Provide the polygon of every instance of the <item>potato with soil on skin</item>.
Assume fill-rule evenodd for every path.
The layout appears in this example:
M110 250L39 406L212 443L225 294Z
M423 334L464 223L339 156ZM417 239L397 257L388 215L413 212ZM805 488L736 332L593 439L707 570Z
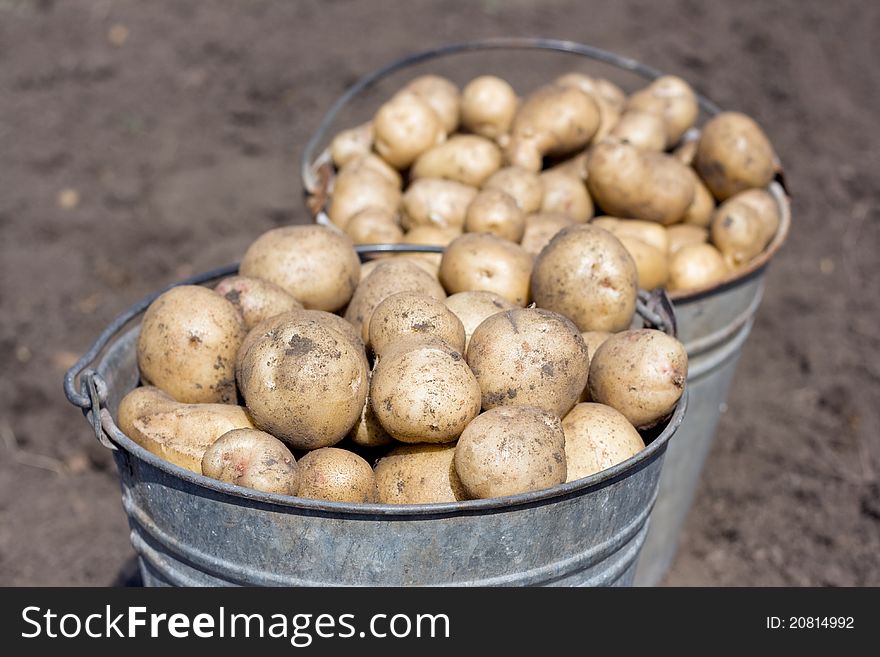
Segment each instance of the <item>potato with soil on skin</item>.
M353 216L346 225L345 231L355 244L393 244L400 243L403 239L404 233L396 221L394 216L381 209L375 208L368 208Z
M380 107L373 120L374 136L374 150L389 164L399 170L407 168L424 152L445 140L446 133L440 119L432 108L422 97L410 91L402 91Z
M736 112L722 112L708 121L702 130L694 162L695 168L717 200L722 201L745 189L766 187L776 174L775 154L768 139L756 122L744 114Z
M484 499L542 490L565 482L567 471L565 457L565 438L559 418L539 408L524 406L498 407L483 413L467 426L455 447L454 467L468 497Z
M451 180L475 187L479 187L494 173L501 167L502 161L501 149L493 142L477 135L456 135L424 152L416 159L410 171L411 180L424 178Z
M588 224L568 227L559 232L541 252L536 259L531 279L532 297L539 307L546 308L562 314L571 319L581 331L620 331L629 327L635 311L638 288L636 263L618 238L606 230Z
M624 415L631 424L638 429L651 428L666 418L672 413L682 394L687 377L688 361L684 346L676 339L660 331L652 329L637 329L617 333L602 344L591 360L589 375L589 388L591 399L595 402L613 407Z
M518 103L515 91L506 81L495 76L486 75L471 80L464 88L461 99L461 125L468 131L489 139L497 139L509 131Z
M665 127L665 147L670 147L676 144L688 129L694 125L699 113L699 106L695 92L687 82L676 76L667 75L656 79L645 88L634 93L626 101L626 111L638 110L655 114L662 119Z
M462 229L455 227L445 227L429 225L421 225L414 227L405 234L402 243L407 244L427 246L446 246L463 233ZM394 256L398 258L409 258L439 280L439 270L442 253L423 252Z
M578 177L564 171L551 169L543 172L539 175L544 191L540 213L557 213L564 214L572 218L575 222L583 223L593 216L594 208L592 200L583 181Z
M529 299L529 279L532 269L533 257L518 245L490 234L466 233L449 244L441 259L440 274L440 281L449 294L472 290L484 290L493 292L520 306L525 306Z
M465 348L465 332L462 322L442 301L416 292L400 292L387 297L376 307L370 319L368 344L376 355L380 355L390 345L395 343L405 336L422 336L440 339L458 352L463 352Z
M424 178L411 182L402 199L403 210L402 225L408 231L423 225L452 228L462 230L465 222L467 208L478 192L476 188L451 180Z
M300 473L294 457L288 448L279 440L267 433L252 429L236 429L223 434L206 450L201 463L201 471L203 475L225 482L265 492L286 495L297 495Z
M692 201L685 212L682 219L682 223L705 227L711 223L712 216L715 210L715 200L708 188L699 177L694 170L689 167L685 170L687 170L694 184L694 196Z
M511 130L511 138L505 150L507 162L534 172L541 171L544 156L561 156L583 148L590 142L599 127L600 117L598 105L593 97L576 88L551 84L540 88L525 99L515 115Z
M682 245L672 252L670 257L668 291L673 292L706 288L714 285L725 279L730 274L730 269L720 251L712 245L707 243L691 243Z
M454 466L455 444L413 444L399 446L388 452L374 467L379 502L387 504L429 504L461 501L467 499L466 493L459 479Z
M237 359L236 373L241 393L257 427L271 434L297 449L314 449L335 444L346 436L361 416L369 385L368 364L363 349L342 332L330 327L326 322L305 318L294 317L253 338Z
M609 406L593 403L579 403L562 419L562 426L565 437L565 447L567 470L567 483L602 471L624 461L644 449L645 445L640 435L628 420L620 412Z
M620 117L626 98L625 93L616 85L602 78L594 78L581 73L573 72L561 76L555 80L556 85L569 86L577 88L593 97L599 107L600 119L599 126L593 139L598 140L607 136Z
M669 272L668 249L661 250L646 241L630 235L621 235L617 237L635 261L638 277L638 284L639 288L650 291L665 286L668 280Z
M236 358L236 368L240 367L239 363L252 344L263 338L271 338L276 330L290 321L307 320L316 321L343 334L350 342L360 350L364 350L365 346L360 334L353 325L338 315L324 311L300 309L296 309L266 319L259 323L248 332L239 349Z
M540 208L544 192L543 184L537 173L514 166L507 166L494 173L483 185L483 190L496 189L502 191L513 197L518 206L525 215L535 212Z
M394 439L387 433L378 420L372 407L371 401L368 395L361 417L352 429L348 437L351 442L360 447L371 448L377 448L389 446L395 443Z
M461 97L457 86L449 79L436 75L428 74L417 77L407 84L404 90L414 93L427 103L438 117L446 134L450 134L455 131L459 123Z
M627 143L613 141L609 138L593 146L588 157L588 171L587 186L592 199L608 214L620 217L648 220L668 225L681 220L694 198L694 183L686 167L666 153L645 152Z
M162 412L176 408L179 404L176 400L167 393L154 386L145 385L133 389L122 398L118 407L116 422L121 431L130 437L133 433L133 424L136 419L148 414Z
M644 221L632 219L624 219L607 216L593 218L590 224L607 230L619 238L623 236L627 236L641 240L663 252L667 252L669 248L668 228L655 222Z
M137 344L137 362L143 381L162 389L180 403L234 403L236 399L234 371L235 356L246 334L244 319L232 303L208 288L194 285L181 285L164 292L147 309L143 318Z
M260 236L248 248L241 262L239 274L266 280L279 286L300 301L305 308L333 312L345 307L351 298L360 279L360 259L350 238L337 230L318 225L298 225L273 229Z
M392 216L396 214L401 201L400 179L394 180L388 172L391 168L386 165L374 164L382 161L374 155L357 157L349 162L341 169L334 182L328 213L331 222L342 229L346 228L352 217L367 209L378 210Z
M708 242L709 238L709 232L707 228L691 224L682 223L667 227L668 247L668 251L671 256L684 246L691 244L704 244Z
M475 329L488 317L497 313L516 308L517 306L501 296L494 293L482 290L457 293L447 297L444 303L461 321L465 331L465 350L469 344L471 337Z
M384 350L375 364L370 385L370 396L377 419L388 433L397 440L408 443L442 443L454 441L468 424L480 411L480 387L461 353L439 339L422 336L405 336Z
M301 458L298 463L300 474L299 497L346 503L367 503L375 501L376 492L373 472L368 462L353 452L344 449L332 447L324 447L310 452Z
M505 192L495 189L485 189L480 191L468 207L464 228L466 232L489 233L513 242L520 242L525 226L525 216L516 203L515 199Z
M558 232L567 227L575 224L574 220L567 215L558 213L546 213L542 212L527 216L525 220L525 229L520 244L525 251L535 258Z
M244 276L231 276L223 279L215 286L214 291L222 296L238 310L244 321L245 328L249 330L265 319L288 311L302 308L302 304L280 287L270 282L256 278Z
M719 249L728 265L733 269L746 265L763 251L768 239L766 228L757 211L750 205L739 200L734 196L720 205L713 216L710 228L710 237L713 244Z
M665 150L667 137L665 124L661 116L645 111L630 109L623 113L608 134L612 137L627 142L642 150L660 152Z
M437 299L446 299L446 294L438 280L413 261L401 258L390 258L381 261L359 285L347 308L344 316L345 320L352 324L365 343L369 340L369 322L375 308L387 297L399 292L418 292Z
M769 243L778 231L781 219L779 205L770 192L764 189L751 189L739 193L727 200L722 205L737 203L742 203L752 208L760 220L762 227L762 240Z
M372 151L373 135L373 129L372 122L367 122L355 127L340 131L332 140L330 146L330 153L334 164L338 170L352 160L360 156L368 155Z
M467 352L467 361L479 384L482 396L482 406L485 411L500 406L532 406L544 409L561 417L576 403L586 384L589 370L589 354L580 332L569 319L557 313L541 308L518 308L490 316L477 327L472 336Z

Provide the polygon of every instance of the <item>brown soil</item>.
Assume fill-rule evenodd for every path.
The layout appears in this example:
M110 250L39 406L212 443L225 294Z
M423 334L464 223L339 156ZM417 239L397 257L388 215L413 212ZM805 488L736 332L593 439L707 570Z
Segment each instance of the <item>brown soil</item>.
M524 0L394 2L230 0L224 3L107 1L0 0L0 360L6 368L0 384L0 584L109 584L129 575L131 551L113 462L60 392L61 374L116 314L150 291L181 277L234 261L253 238L270 227L306 220L296 169L300 149L334 99L360 75L399 55L445 42L489 35L546 35L594 44L684 76L721 105L750 113L765 127L783 160L793 197L794 223L789 241L772 266L763 307L749 342L668 584L685 585L880 585L880 356L880 295L877 125L879 4L856 1L714 2L632 0L602 3Z

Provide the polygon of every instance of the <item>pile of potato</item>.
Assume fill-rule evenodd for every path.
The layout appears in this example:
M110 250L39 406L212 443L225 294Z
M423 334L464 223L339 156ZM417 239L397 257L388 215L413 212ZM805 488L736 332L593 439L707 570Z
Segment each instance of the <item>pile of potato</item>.
M665 288L676 294L712 287L748 265L765 250L780 226L779 205L767 190L777 171L777 159L767 137L752 119L738 112L723 112L707 122L696 137L694 128L699 112L696 95L686 81L666 75L628 96L612 82L570 72L520 99L508 81L489 75L473 79L461 90L448 79L434 75L417 77L381 106L370 122L337 134L329 148L335 170L325 211L330 221L348 234L356 244L393 243L448 246L466 234L493 235L514 246L519 257L536 256L558 231L573 224L594 223L615 234L636 262L639 284L644 289ZM481 243L474 239L468 248L479 249Z
M580 223L561 229L534 258L519 245L491 233L468 233L458 238L441 254L394 255L362 263L349 236L333 226L303 225L276 228L259 237L245 252L238 275L221 280L214 289L182 284L162 294L147 309L139 331L137 357L142 383L121 401L116 421L124 433L149 451L195 473L267 492L351 503L436 503L501 496L540 490L593 474L628 459L646 446L639 431L654 428L672 415L688 375L684 346L663 332L642 326L636 315L637 263L613 232Z

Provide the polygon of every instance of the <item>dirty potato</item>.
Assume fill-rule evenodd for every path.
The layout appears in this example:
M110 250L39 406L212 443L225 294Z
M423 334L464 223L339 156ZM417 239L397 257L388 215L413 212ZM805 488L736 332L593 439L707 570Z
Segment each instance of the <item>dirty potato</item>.
M451 295L445 299L444 304L461 320L465 333L465 350L469 344L471 337L475 329L488 317L497 313L516 308L517 306L506 299L492 292L481 290L461 292Z
M524 306L529 300L529 279L532 268L533 258L521 246L490 234L466 233L449 244L441 259L440 280L446 290L451 294L471 290L484 290L493 292L520 306Z
M335 502L354 503L365 503L374 502L376 493L375 480L372 469L367 461L353 452L344 449L332 447L325 447L308 452L298 463L300 474L300 483L297 495L301 497Z
M618 411L609 406L593 403L582 403L575 406L562 420L562 427L564 432L568 483L602 471L624 461L644 449L645 445L640 435L625 417Z
M455 444L415 444L396 447L379 460L374 469L378 494L378 502L388 504L428 504L454 502L464 500L467 496L455 470L454 464Z
M206 450L201 463L201 473L211 478L264 492L286 495L296 495L299 487L300 472L293 455L282 442L267 433L252 429L235 429L222 435Z
M244 321L245 328L249 330L263 320L290 310L299 309L303 307L294 297L278 286L270 282L256 278L244 276L231 276L221 280L213 290L234 305L241 315Z
M398 341L403 337L412 335L433 337L441 340L457 351L462 353L465 348L465 331L461 320L440 300L415 292L400 292L387 297L376 307L370 319L368 344L375 354L381 354L386 347Z

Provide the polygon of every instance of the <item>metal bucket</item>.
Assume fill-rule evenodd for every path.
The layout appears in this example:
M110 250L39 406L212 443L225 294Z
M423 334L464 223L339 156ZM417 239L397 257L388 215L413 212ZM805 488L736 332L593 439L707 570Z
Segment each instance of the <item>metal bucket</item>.
M711 447L739 357L748 336L761 299L767 265L784 242L790 225L789 205L781 176L768 187L779 205L781 221L776 235L761 257L721 285L680 295L670 294L678 322L678 335L689 355L689 409L666 459L657 502L635 580L635 585L655 585L661 581L673 561L685 520L693 501L706 457ZM541 38L498 38L451 44L414 54L390 63L363 77L348 89L329 110L303 151L301 163L301 175L310 210L318 223L329 223L324 207L331 192L334 172L328 152L324 149L333 130L356 124L341 124L341 116L354 110L355 102L395 73L426 63L447 65L451 56L475 52L541 51L570 54L650 80L660 77L663 73L634 60L584 44ZM722 110L710 100L698 94L699 104L705 116L716 115ZM525 73L514 64L499 64L514 71L519 80ZM449 66L439 74L459 74L458 67ZM348 117L348 121L363 121L365 116Z
M493 586L521 585L582 586L632 584L638 555L645 539L649 514L656 498L663 459L668 443L685 415L686 391L669 421L646 438L647 448L623 463L586 478L545 490L502 498L427 505L346 504L269 494L213 480L168 463L147 451L122 434L112 418L122 397L139 383L136 355L137 327L121 333L130 321L137 318L161 291L130 308L106 329L93 346L65 375L64 388L70 402L82 408L102 444L113 450L122 485L122 498L144 582L150 586L175 585L393 586L416 585ZM646 324L675 333L675 317L666 295L641 297L638 309ZM200 284L238 271L234 266L183 281L179 284ZM432 246L373 249L358 249L364 254L381 250L437 252ZM85 368L98 359L96 370Z

